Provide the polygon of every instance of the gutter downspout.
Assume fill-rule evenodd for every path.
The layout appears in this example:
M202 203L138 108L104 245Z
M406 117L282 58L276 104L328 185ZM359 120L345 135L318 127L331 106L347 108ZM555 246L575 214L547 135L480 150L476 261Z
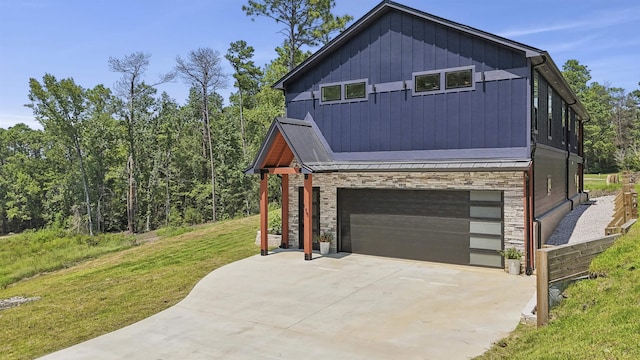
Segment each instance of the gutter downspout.
M541 248L541 221L535 217L535 170L534 172L535 164L535 154L537 141L537 137L533 137L533 128L530 129L531 135L531 152L530 156L531 160L531 164L529 170L529 202L530 216L529 225L530 229L529 248L526 255L526 274L531 275L535 266L535 259L533 255L535 250ZM547 62L546 56L541 55L543 61L539 64L532 66L531 80L534 78L534 73L536 68L543 65ZM535 221L537 231L535 231L536 239L534 239L534 229L533 225Z
M590 122L591 118L588 118L580 122L580 127L579 132L577 138L579 139L578 148L578 152L582 159L582 165L580 166L579 181L579 192L584 194L584 167L586 160L584 153L584 149L583 145L584 141L584 123ZM587 202L589 199L589 195L587 192Z
M565 142L565 149L567 153L566 159L565 170L565 196L567 200L571 202L571 211L573 211L575 205L574 201L570 198L569 193L569 171L571 152L571 142L569 138L569 123L568 119L563 119L565 122L565 132L564 136ZM566 104L565 115L569 115L569 108L573 105L577 103L575 100L572 104Z
M533 273L534 265L534 257L532 255L534 251L533 234L532 207L532 193L531 189L532 173L532 163L530 163L529 168L524 173L524 191L525 213L526 235L527 244L525 265L525 272L528 276Z

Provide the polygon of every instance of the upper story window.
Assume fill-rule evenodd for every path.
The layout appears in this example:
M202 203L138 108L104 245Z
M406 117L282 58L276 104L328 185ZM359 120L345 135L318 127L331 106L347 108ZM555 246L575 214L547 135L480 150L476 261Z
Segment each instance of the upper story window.
M533 129L534 133L537 133L538 129L538 122L539 90L538 73L534 71L533 78L533 107L534 111L533 116Z
M576 117L574 125L574 137L575 135L574 149L578 150L578 144L582 144L583 138L582 140L583 134L580 127L579 129L579 125L581 122L581 118L577 117ZM581 153L583 152L582 148L580 148L579 152ZM581 155L583 154L578 154Z
M414 75L414 92L418 93L419 92L440 91L440 72L436 73L430 73L418 75Z
M341 86L339 85L332 85L330 86L325 86L321 87L321 101L324 102L338 101L341 100Z
M566 142L566 131L567 117L566 119L567 113L566 108L566 104L563 99L562 103L561 101L562 107L562 112L561 116L562 128L562 144L564 145Z
M552 138L552 125L553 103L553 90L550 85L549 87L548 85L548 102L547 106L548 110L547 133L547 136L550 141Z
M472 69L465 69L465 70L446 72L445 75L445 89L454 89L471 87L472 81L472 73L473 75Z
M345 84L345 99L349 100L358 99L362 99L366 98L366 82L358 82L356 83L351 83Z
M368 99L367 84L367 79L360 79L362 80L349 81L334 83L320 85L320 103L324 104L359 101L364 101Z
M475 71L475 66L466 66L462 67L413 73L413 95L425 95L434 93L438 93L460 91L471 90L475 89L475 81L474 77Z

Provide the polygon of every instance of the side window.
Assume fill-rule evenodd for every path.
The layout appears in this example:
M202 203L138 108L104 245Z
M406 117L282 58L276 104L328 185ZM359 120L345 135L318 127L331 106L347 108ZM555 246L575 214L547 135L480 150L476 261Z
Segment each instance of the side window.
M550 85L549 87L548 85L548 111L547 132L547 136L550 141L552 138L552 124L553 104L553 90Z
M532 121L533 123L533 132L536 133L538 132L538 112L539 94L538 77L538 73L534 71L533 78L533 110L534 108Z
M561 103L562 107L562 113L561 117L562 127L562 144L564 145L566 142L566 132L567 134L566 128L567 120L566 116L567 116L566 108L566 104L563 100Z

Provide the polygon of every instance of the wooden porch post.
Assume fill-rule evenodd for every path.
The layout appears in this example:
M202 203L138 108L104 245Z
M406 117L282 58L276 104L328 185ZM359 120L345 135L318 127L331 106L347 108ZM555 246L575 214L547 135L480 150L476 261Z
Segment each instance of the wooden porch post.
M260 215L261 247L261 255L265 257L268 253L268 193L268 189L267 172L261 172L260 191Z
M304 174L304 217L303 221L304 227L304 254L305 260L312 260L312 236L313 232L312 225L312 174Z
M281 240L281 248L287 249L289 246L289 197L289 183L288 174L281 174L282 198L282 209L281 220L282 224L281 233L282 231Z

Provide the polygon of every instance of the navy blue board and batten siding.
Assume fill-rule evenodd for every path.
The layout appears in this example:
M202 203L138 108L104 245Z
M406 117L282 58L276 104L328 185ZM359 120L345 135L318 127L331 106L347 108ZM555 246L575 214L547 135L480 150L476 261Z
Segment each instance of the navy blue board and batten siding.
M533 140L536 145L534 158L535 216L540 216L560 205L577 194L575 177L578 172L578 164L582 163L582 159L578 154L577 120L575 113L561 97L554 87L542 74L538 72L538 87L539 91L538 110L538 130L533 135ZM549 85L552 90L552 108L551 112L552 118L550 130L548 124L549 109L548 105ZM567 118L565 126L565 133L563 137L562 116L562 108L564 104ZM532 111L532 117L536 113Z
M334 153L355 152L519 148L524 155L529 144L529 130L527 126L528 77L531 71L524 53L415 16L397 11L389 11L381 16L330 54L323 60L286 84L287 117L303 119L310 113ZM432 70L443 70L463 66L475 66L475 89L413 96L413 73ZM321 84L359 79L367 79L371 91L375 85L407 81L407 90L369 92L367 101L321 104L318 96L300 96L313 93L318 94ZM482 73L503 70L510 75L500 80L483 78ZM474 157L471 150L466 156Z

